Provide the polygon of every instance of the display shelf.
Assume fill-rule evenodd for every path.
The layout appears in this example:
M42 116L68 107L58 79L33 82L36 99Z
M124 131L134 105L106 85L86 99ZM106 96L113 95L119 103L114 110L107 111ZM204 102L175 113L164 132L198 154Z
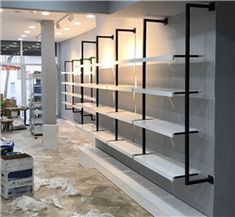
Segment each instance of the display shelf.
M77 86L79 85L74 85L77 83L69 82L61 82L62 85L69 85L73 86L71 85Z
M135 121L132 123L136 126L152 131L160 134L165 136L173 138L175 135L180 134L184 134L185 130L185 127L182 125L166 121L157 119L153 119L151 120L143 120ZM194 128L190 128L190 133L196 133L200 130Z
M89 123L85 124L77 124L76 126L81 129L89 133L90 133L96 130L96 128L95 124Z
M137 88L133 88L133 92L138 93L150 95L161 96L172 97L176 96L183 95L185 94L185 90L166 88L147 88L135 87ZM199 92L200 91L192 90L191 89L190 94L198 94Z
M142 148L135 143L128 140L122 140L120 141L114 141L108 142L108 144L107 145L118 151L127 156L131 158L135 155L137 154L141 154L142 152Z
M132 112L121 110L117 112L115 112L107 113L107 116L112 118L115 119L131 124L135 121L140 120L142 120L142 116L143 115ZM149 116L148 118L150 118Z
M174 181L174 179L184 176L185 172L185 165L173 159L162 155L157 153L153 154L149 154L145 155L134 156L134 160L153 171L171 181ZM194 175L199 174L199 171L191 168L190 171L190 175Z
M61 75L73 75L75 73L73 72L61 72Z
M113 141L114 139L115 138L113 133L109 131L104 130L101 130L97 131L92 131L91 133L94 137L100 141L101 141L107 144L109 141Z
M83 97L80 95L82 94L77 94L70 92L60 92L65 95L72 96L79 98ZM92 97L85 95L84 96L85 101L86 100L95 102L96 98L95 100L95 97Z
M63 101L62 100L62 104L67 105L72 107L73 106L72 103L67 102Z

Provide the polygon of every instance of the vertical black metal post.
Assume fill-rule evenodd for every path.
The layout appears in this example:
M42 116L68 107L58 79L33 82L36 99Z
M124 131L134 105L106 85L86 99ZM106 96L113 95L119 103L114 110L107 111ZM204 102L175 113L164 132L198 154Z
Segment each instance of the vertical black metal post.
M99 82L99 65L98 67L99 59L99 39L103 38L104 39L112 39L113 41L113 35L111 36L96 36L96 64L97 62L96 69L96 83L98 86ZM99 107L99 90L100 89L96 88L96 106ZM99 131L99 115L97 111L96 114L96 131Z
M119 52L118 51L119 46L119 42L118 35L119 37L119 32L130 32L135 34L136 32L136 28L132 29L116 29L115 34L115 60L118 61L118 56ZM118 62L115 66L115 85L118 86L119 82L119 66ZM119 102L118 98L119 98L118 92L116 89L115 94L115 112L118 112ZM118 140L118 121L119 120L115 119L115 140Z
M215 10L215 5L214 3L206 4L199 4L190 3L186 4L185 25L185 184L188 185L196 184L206 182L213 184L213 178L212 176L208 176L207 178L198 179L194 180L190 180L190 56L190 11L191 7L202 8L206 8L210 11Z
M147 52L147 23L150 22L157 23L168 24L168 19L166 18L162 20L152 19L144 19L143 22L143 58L146 58ZM142 95L142 119L145 120L146 118L146 95L144 92ZM142 128L142 154L146 154L146 129L144 128ZM144 61L142 67L142 88L146 88L146 61Z
M71 63L73 61L64 61L64 72L67 72L67 63ZM67 84L66 83L64 87L65 95L64 97L65 103L67 102L67 97L66 93L67 89ZM64 74L64 82L67 82L67 74ZM66 104L65 104L65 110L72 110L72 108L68 108Z
M96 44L96 41L82 41L81 44L81 65L84 65L84 45L87 44ZM80 82L83 84L84 82L84 67L82 67L81 70ZM84 103L84 87L81 87L81 103ZM81 124L85 123L84 122L84 110L85 109L81 108Z
M80 62L82 60L78 59L73 59L72 62L72 73L73 71L72 78L72 82L74 85L75 80L74 69L74 62L76 61ZM75 91L75 85L72 86L72 95L73 93L72 98L72 104L75 105L75 95L74 97ZM72 109L73 113L79 113L82 111L78 110L75 110L74 106Z
M185 25L185 184L188 185L189 181L189 164L190 164L189 160L189 156L190 152L189 147L190 138L189 131L189 120L190 116L189 112L190 108L190 97L189 93L190 87L190 5L186 4L186 12L185 16L186 20Z

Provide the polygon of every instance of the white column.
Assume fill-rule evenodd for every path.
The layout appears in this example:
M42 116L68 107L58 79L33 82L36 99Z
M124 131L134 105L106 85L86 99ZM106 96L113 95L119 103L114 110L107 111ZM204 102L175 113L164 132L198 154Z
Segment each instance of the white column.
M21 71L21 105L25 105L24 106L27 104L26 99L26 70L24 62L23 51L23 41L20 41L20 55Z
M56 101L57 79L57 71L55 59L55 49L54 26L54 22L50 20L44 20L41 24L41 35L42 71L42 98L43 120L43 146L47 148L54 147L57 145L57 140L58 134L57 136L58 127L56 124Z

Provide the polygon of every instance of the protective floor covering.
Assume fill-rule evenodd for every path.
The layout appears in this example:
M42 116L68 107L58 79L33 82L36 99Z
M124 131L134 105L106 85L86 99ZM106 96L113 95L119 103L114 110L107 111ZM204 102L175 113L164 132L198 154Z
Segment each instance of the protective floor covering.
M95 169L84 169L78 162L77 151L76 146L81 146L91 142L85 135L76 128L68 124L64 120L59 120L59 144L57 149L43 149L41 143L41 138L36 139L30 134L28 130L14 131L11 133L4 133L2 136L15 141L15 150L26 152L33 156L34 160L34 176L37 181L37 188L32 197L36 200L45 202L48 208L42 209L38 212L31 211L29 210L25 211L17 209L13 200L1 200L1 216L6 217L25 217L29 216L50 217L90 216L94 217L99 216L130 217L145 217L152 216L127 195L114 185ZM79 193L74 195L69 195L68 192L71 193ZM58 180L64 182L58 184Z

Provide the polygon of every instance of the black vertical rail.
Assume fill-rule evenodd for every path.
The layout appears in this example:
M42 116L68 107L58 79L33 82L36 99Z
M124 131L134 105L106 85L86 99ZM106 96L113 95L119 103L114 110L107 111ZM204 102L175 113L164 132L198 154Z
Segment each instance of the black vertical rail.
M81 60L79 59L73 59L72 62L72 73L73 71L72 77L72 79L73 85L75 81L74 68L74 62L76 61L81 62ZM72 95L73 93L72 100L72 104L75 105L75 95L74 97L75 91L75 86L74 84L72 87ZM80 110L75 110L74 106L72 109L73 113L79 113L82 111Z
M119 43L119 32L130 32L135 34L136 32L136 28L132 29L116 29L115 34L115 60L118 61L118 57L119 51L118 53ZM118 62L115 66L115 85L118 86L119 84L119 76L118 78L119 72L119 65ZM115 92L115 112L118 112L119 102L119 95L117 89ZM119 120L115 119L115 140L118 140L118 121Z
M96 64L97 62L96 69L96 83L98 86L99 82L99 65L98 67L99 59L99 39L112 39L112 41L114 37L113 35L111 36L96 36ZM100 89L96 88L96 106L99 107L99 90ZM96 131L99 131L99 115L97 111L96 114Z
M72 61L64 61L64 72L67 72L67 63L72 63ZM64 82L67 82L67 74L64 74ZM72 110L72 108L68 108L66 104L65 105L65 110ZM65 84L64 88L65 94L67 90L67 84ZM66 93L64 97L65 103L67 102L67 97Z
M152 19L144 19L143 24L143 58L146 58L147 54L147 23L150 22L157 23L168 24L168 19L166 18L162 20ZM146 95L144 92L142 95L142 119L145 120L146 118ZM142 154L146 154L146 129L144 128L142 128ZM142 88L146 88L146 61L144 61L142 67Z
M82 41L81 44L81 65L85 64L84 63L84 48L85 44L96 44L96 41ZM81 70L81 75L80 77L81 81L79 82L84 83L84 67L82 67ZM84 87L81 87L81 103L85 102L84 101ZM81 108L81 124L85 123L84 122L84 110L85 109Z
M213 177L209 176L206 178L199 179L195 180L190 180L190 56L190 10L192 7L199 8L206 8L210 11L215 10L215 5L214 3L206 4L199 4L190 3L186 4L186 9L185 20L186 18L185 25L185 185L189 185L201 183L206 182L213 184Z

